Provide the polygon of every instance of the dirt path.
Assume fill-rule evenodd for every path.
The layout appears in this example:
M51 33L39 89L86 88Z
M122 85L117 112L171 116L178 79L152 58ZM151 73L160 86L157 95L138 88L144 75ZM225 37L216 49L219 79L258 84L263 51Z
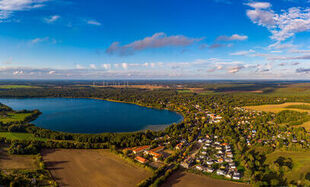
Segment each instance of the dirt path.
M150 176L151 172L137 166L133 164L128 163L124 160L118 157L112 153L106 150L46 150L42 152L44 160L47 164L47 167L51 172L53 176L59 182L60 186L70 186L77 187L81 186L86 187L106 186L107 187L111 186L115 187L130 186L134 186L138 183L145 178Z

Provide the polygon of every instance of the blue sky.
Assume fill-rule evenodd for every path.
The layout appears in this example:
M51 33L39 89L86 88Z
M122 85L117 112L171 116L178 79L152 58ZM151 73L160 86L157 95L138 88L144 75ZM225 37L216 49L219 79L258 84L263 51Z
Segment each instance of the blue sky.
M94 0L90 1L80 0L0 0L0 79L146 79L310 79L310 0L277 0L263 1L241 0L105 0Z

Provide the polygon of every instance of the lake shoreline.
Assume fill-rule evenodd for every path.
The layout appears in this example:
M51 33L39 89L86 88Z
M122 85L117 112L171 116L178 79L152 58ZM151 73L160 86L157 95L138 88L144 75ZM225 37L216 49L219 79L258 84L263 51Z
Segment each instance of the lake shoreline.
M139 106L140 107L147 108L159 111L167 111L172 112L178 115L178 120L171 122L166 123L168 124L162 123L156 124L156 121L154 124L146 125L136 129L138 130L128 130L130 131L125 130L125 131L120 128L118 132L118 130L113 131L115 130L110 131L109 129L103 130L103 132L101 132L98 128L99 132L86 132L88 131L82 132L84 131L76 132L71 132L65 129L61 130L53 128L39 126L35 125L37 127L65 133L84 134L94 134L115 133L131 133L144 131L148 130L155 131L160 131L164 130L171 125L180 123L185 120L184 119L183 115L177 112L166 109L159 108L148 106L144 106L143 104L139 104L137 103L120 101L108 99L89 97L78 97L80 98L74 97L45 97L31 98L25 97L21 98L3 97L1 99L53 99L83 99L98 100L111 102L116 103L122 103ZM5 104L10 105L9 103L5 102L2 103ZM131 127L129 126L133 124L129 122L128 127ZM126 122L124 122L125 124L124 125L126 126ZM22 106L24 108L28 108L23 106ZM161 120L162 122L166 120ZM39 106L39 110L41 109ZM62 110L58 111L61 112Z

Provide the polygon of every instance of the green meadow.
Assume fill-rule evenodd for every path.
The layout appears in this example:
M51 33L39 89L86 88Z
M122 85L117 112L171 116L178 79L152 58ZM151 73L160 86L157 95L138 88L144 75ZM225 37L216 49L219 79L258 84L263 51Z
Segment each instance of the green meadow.
M5 132L0 132L0 137L1 137L11 140L32 140L43 141L47 141L47 139L43 138L36 137L32 134L28 133L21 133Z
M32 115L32 113L19 113L9 112L4 116L0 116L0 122L4 123L4 124L8 123L17 122L21 122L25 121L25 120L27 117Z
M310 153L309 151L305 152L282 151L276 151L272 153L267 155L266 163L270 164L271 163L275 162L279 157L290 158L291 158L293 162L293 166L292 170L284 172L284 177L287 178L288 182L290 181L294 181L297 182L300 180L304 180L306 174L309 173L310 169Z

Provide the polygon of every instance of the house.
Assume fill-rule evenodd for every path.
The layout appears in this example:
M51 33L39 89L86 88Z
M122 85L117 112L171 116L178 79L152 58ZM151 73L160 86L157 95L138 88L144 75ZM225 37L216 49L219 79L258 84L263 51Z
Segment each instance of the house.
M203 170L202 166L198 165L196 167L197 170L202 171Z
M150 146L143 146L139 147L133 150L133 153L136 154L142 152L146 150L149 150L150 148Z
M240 180L240 176L235 176L235 174L232 178L235 180Z
M160 154L153 156L154 161L159 161L162 156L163 155Z
M156 152L156 153L161 151L165 149L165 147L164 146L160 146L151 150L150 151Z
M229 173L228 172L225 176L226 178L231 179L232 177L233 176Z
M136 159L135 160L143 164L144 164L148 162L148 160L142 157L138 156L134 158Z
M181 166L183 166L183 167L188 169L193 163L195 161L191 158L186 159L183 163L182 161Z
M211 173L215 172L213 171L215 170L211 168L207 168L206 171L206 172Z
M225 175L225 171L220 169L219 168L216 172L217 175Z
M175 148L175 149L179 150L182 149L183 145L182 141L181 143L177 144Z

